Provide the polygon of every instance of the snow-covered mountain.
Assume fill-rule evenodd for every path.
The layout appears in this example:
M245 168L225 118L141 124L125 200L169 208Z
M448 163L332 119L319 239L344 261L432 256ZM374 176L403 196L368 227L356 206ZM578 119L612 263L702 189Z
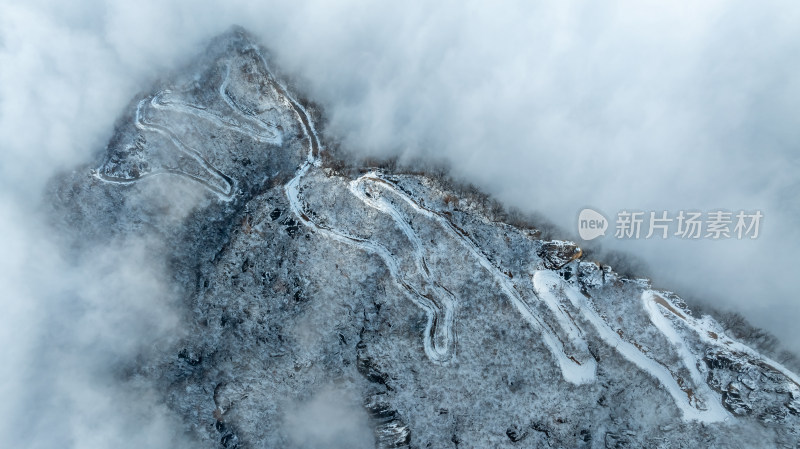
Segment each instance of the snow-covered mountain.
M710 316L695 316L676 294L654 289L646 279L628 279L600 261L586 260L576 243L545 239L537 229L496 221L483 196L434 176L357 165L336 159L317 130L323 119L314 105L295 94L257 43L239 28L215 39L205 53L132 101L97 160L52 182L55 220L74 234L75 257L86 257L99 247L134 239L166 266L173 289L184 301L184 330L178 343L153 348L134 361L121 361L121 377L148 384L183 419L184 431L202 447L476 447L796 447L800 442L800 377L778 362L733 338Z

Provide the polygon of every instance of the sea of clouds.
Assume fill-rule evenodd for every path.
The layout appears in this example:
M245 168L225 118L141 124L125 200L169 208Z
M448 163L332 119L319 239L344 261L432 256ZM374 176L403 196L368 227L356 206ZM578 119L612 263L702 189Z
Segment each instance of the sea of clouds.
M328 121L324 132L341 140L343 149L361 155L447 163L456 179L474 183L512 207L542 214L575 239L577 213L588 205L612 217L620 210L760 210L764 215L758 240L688 241L675 238L619 241L608 235L599 240L603 249L633 253L658 285L723 309L736 311L778 336L786 347L800 353L797 252L800 248L800 113L800 4L791 1L619 2L387 2L306 0L285 3L239 0L219 2L182 0L122 2L87 0L72 2L7 0L0 4L0 218L0 280L2 289L0 389L3 441L21 441L23 447L176 447L168 412L145 394L135 395L113 384L107 367L159 339L171 339L178 329L168 286L134 242L131 248L112 248L84 266L63 261L58 240L39 217L43 187L54 174L89 160L109 139L115 119L134 95L159 75L201 52L207 40L237 23L256 35L301 88L324 108Z

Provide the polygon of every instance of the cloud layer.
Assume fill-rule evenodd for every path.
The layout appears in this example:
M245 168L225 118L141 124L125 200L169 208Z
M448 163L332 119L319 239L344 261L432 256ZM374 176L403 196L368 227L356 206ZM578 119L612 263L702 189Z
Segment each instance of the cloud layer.
M800 163L799 71L800 7L794 2L617 2L598 4L563 2L541 5L521 1L495 5L473 1L375 3L310 0L281 4L242 0L215 2L143 0L127 3L86 0L69 4L51 1L9 2L0 5L0 204L3 247L8 249L2 263L5 313L0 319L4 341L19 342L3 349L3 395L22 401L44 383L53 388L64 413L108 410L68 398L76 391L90 391L73 385L104 362L134 350L110 342L108 347L87 345L87 336L68 328L52 332L51 311L65 312L62 292L80 290L74 324L98 314L108 320L136 305L123 301L111 310L98 288L148 275L122 263L106 279L81 267L66 269L34 215L45 182L57 171L70 169L104 147L116 118L132 97L160 74L201 50L206 40L237 23L257 34L309 97L323 105L329 118L325 133L343 140L344 148L359 155L417 157L449 163L456 178L477 184L511 206L539 212L573 234L578 211L588 205L612 214L622 209L661 210L760 209L765 215L760 238L753 241L603 241L606 248L630 251L646 262L659 285L739 312L778 335L788 347L800 352L800 341L794 327L800 315L796 290L800 185L797 174ZM44 345L60 339L85 351L65 358L43 360L47 364L70 364L62 380L30 378L22 367L37 367L31 357ZM145 312L122 335L128 341L165 325ZM107 447L83 433L73 430L74 447ZM99 328L91 339L115 342L115 329ZM2 416L16 416L15 401L4 401ZM114 423L109 435L120 435L126 425ZM104 258L107 267L119 264L113 253ZM21 426L28 416L3 423Z

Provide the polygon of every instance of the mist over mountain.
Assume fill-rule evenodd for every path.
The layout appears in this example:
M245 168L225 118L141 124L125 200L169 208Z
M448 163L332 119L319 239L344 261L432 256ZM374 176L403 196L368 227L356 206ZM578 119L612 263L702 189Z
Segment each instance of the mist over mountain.
M37 2L0 6L0 120L4 262L3 356L4 434L20 434L23 447L62 447L243 445L262 440L293 447L353 447L397 444L474 447L498 444L649 445L701 433L707 444L756 446L789 445L796 439L795 360L797 307L792 256L797 248L797 114L793 115L798 14L791 4L708 4L703 9L623 4L590 10L574 5L488 9L472 3L403 6L306 3L292 5L139 3L134 7L91 2L69 6ZM588 206L612 216L619 210L761 210L765 215L760 237L753 240L577 240L577 211ZM245 25L249 32L229 31L231 22Z
M765 215L763 235L754 242L604 241L604 246L636 254L647 264L662 267L657 280L723 309L734 309L778 335L789 348L800 348L793 326L800 313L793 288L786 282L763 282L795 275L790 257L798 249L797 218L797 115L792 112L798 92L793 54L798 49L798 8L791 2L716 2L694 5L623 2L600 6L565 3L533 6L524 1L496 9L477 2L378 4L306 1L284 5L255 2L138 2L134 5L88 1L67 5L45 1L4 4L2 18L2 132L7 163L2 164L4 191L30 200L53 172L80 161L106 141L119 109L152 79L202 49L208 39L238 22L266 43L284 70L295 75L311 98L324 105L329 122L323 131L347 142L346 149L360 155L401 156L449 163L454 175L527 212L539 212L564 229L573 230L577 211L589 205L612 215L623 209L658 210L761 210Z

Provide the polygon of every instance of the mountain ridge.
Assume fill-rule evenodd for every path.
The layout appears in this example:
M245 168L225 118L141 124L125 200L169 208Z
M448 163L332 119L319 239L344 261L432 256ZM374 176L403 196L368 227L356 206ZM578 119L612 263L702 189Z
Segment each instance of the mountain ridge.
M358 176L350 176L324 160L324 143L314 126L318 119L275 74L262 48L240 27L211 42L208 50L183 70L133 101L133 110L123 115L109 144L91 170L77 170L54 183L56 215L79 235L84 255L112 240L147 237L150 250L169 261L170 277L184 299L189 336L139 365L137 376L148 380L186 422L186 430L206 447L463 447L536 446L595 447L718 445L722 447L796 445L800 428L800 384L792 370L729 337L710 315L696 319L678 295L653 288L647 280L624 278L607 266L583 260L581 248L569 241L543 240L537 232L490 220L475 199L446 192L435 178L367 168ZM365 440L362 434L321 433L300 409L322 397L324 417L337 421L340 413L371 424L375 439ZM358 405L338 410L338 402Z

